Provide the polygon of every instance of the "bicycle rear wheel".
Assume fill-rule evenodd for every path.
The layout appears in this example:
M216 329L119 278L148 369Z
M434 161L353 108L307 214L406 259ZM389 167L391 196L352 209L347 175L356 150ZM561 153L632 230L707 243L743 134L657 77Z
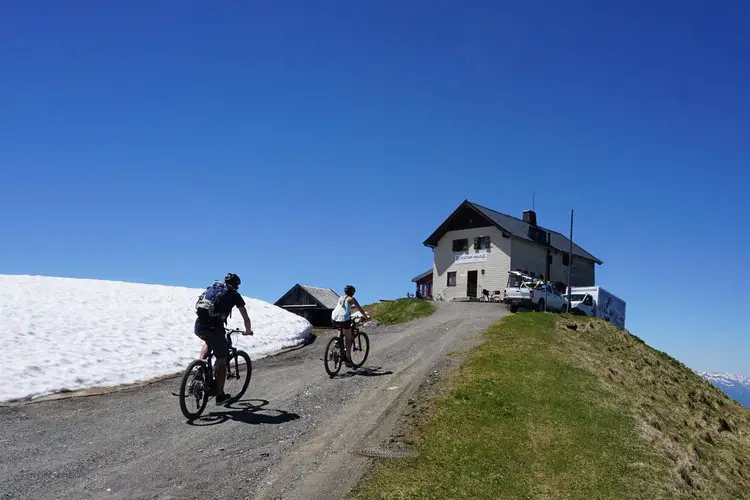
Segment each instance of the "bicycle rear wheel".
M207 365L203 360L195 360L190 363L185 371L180 387L179 396L180 407L183 414L188 420L193 420L200 417L207 403L209 397L206 385L208 379L209 381Z
M352 357L351 361L355 368L358 368L362 366L368 357L370 347L369 338L365 332L359 332L352 338Z
M341 348L339 344L339 337L334 337L327 344L324 355L324 365L326 371L330 377L334 377L339 371L343 360L341 358Z
M245 351L237 350L234 355L228 358L227 363L227 370L224 391L231 395L230 404L240 400L248 388L252 373L252 367L249 355Z

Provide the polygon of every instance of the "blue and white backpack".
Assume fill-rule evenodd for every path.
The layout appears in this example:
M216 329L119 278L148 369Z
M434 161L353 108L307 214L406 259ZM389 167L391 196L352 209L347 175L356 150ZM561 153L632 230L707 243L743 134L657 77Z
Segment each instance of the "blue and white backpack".
M228 300L233 289L222 281L215 281L212 285L207 288L200 296L195 306L197 316L203 320L219 320L225 323L228 316L220 311L228 311L231 316L231 308L219 307Z

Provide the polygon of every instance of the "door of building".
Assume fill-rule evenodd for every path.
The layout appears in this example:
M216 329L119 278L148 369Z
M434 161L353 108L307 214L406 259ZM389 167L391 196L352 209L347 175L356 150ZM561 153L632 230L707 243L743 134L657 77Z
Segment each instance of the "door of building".
M468 271L467 290L467 297L477 298L478 271Z

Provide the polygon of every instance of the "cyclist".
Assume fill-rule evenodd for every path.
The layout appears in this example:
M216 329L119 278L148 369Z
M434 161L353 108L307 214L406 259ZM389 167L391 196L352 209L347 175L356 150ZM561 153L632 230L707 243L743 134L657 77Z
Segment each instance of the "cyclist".
M360 311L365 321L370 318L354 297L356 291L355 287L351 285L347 285L344 290L344 295L338 298L338 302L332 313L332 322L333 326L343 333L346 353L346 360L343 361L347 367L352 367L351 357L352 341L352 330L351 307L353 305Z
M233 308L237 307L243 318L246 331L244 335L253 335L251 322L246 309L244 300L238 291L241 281L238 275L228 272L223 281L216 281L200 296L196 305L196 312L197 316L194 327L194 334L205 342L200 354L201 359L207 359L210 347L217 359L215 382L216 405L220 405L231 399L231 395L224 393L224 387L226 375L226 365L229 349L224 327Z

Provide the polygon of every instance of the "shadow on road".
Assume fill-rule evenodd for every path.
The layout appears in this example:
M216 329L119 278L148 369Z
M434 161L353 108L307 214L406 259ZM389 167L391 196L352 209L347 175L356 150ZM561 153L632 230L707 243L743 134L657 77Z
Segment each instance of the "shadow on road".
M347 372L340 375L342 377L350 377L357 376L374 377L392 374L393 372L390 370L386 371L382 371L382 367L378 366L379 367L368 367L357 369L351 369Z
M189 425L200 426L207 426L220 424L232 420L248 424L279 424L289 422L300 418L299 414L287 412L283 410L268 409L263 408L269 404L268 400L258 399L240 400L225 407L225 411L221 407L194 421L188 423Z

